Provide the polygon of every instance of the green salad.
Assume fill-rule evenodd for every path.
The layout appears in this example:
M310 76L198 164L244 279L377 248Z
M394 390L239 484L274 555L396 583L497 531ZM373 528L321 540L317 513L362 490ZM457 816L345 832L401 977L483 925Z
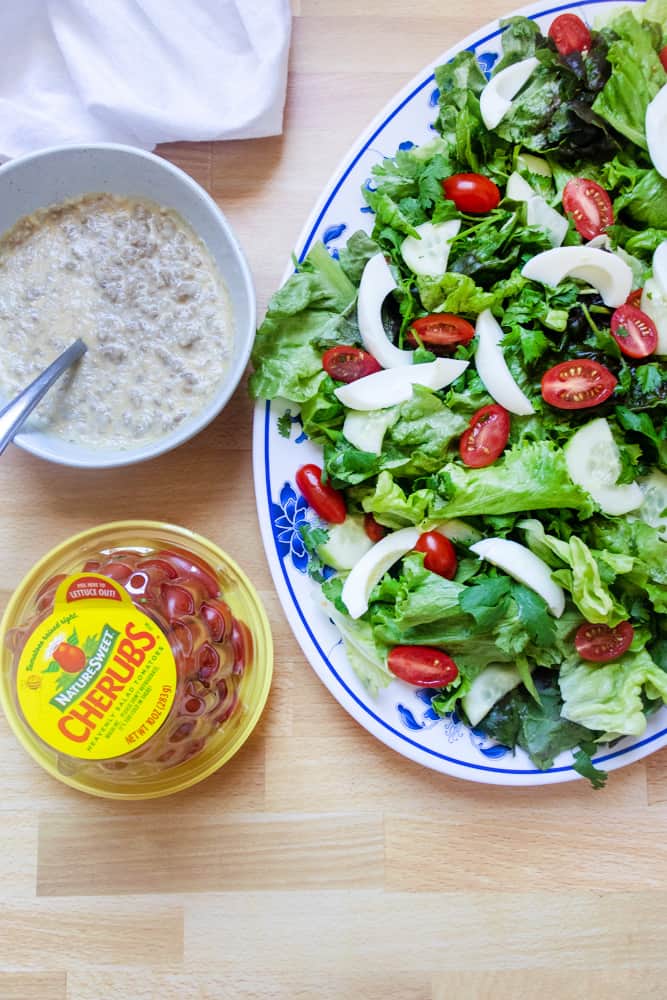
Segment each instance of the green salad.
M642 735L650 715L667 703L667 25L667 0L648 0L592 30L572 13L557 16L545 36L531 19L516 16L503 22L502 52L488 80L473 53L465 50L435 72L440 101L433 139L380 162L362 193L373 212L373 233L355 232L335 257L319 242L272 299L256 339L250 388L255 398L288 400L323 458L297 472L297 485L317 516L300 529L329 612L343 638L350 664L373 695L397 678L434 691L432 706L441 714L453 712L508 748L521 747L539 769L549 769L560 752L574 750L574 767L599 788L607 776L590 762L599 744ZM289 410L280 430L289 435Z

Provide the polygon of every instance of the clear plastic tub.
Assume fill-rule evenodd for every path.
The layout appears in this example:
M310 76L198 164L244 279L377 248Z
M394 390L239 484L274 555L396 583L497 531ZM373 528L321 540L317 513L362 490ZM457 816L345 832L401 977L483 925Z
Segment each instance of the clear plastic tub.
M144 799L170 794L188 787L210 775L234 755L253 730L266 703L272 676L272 641L268 620L254 588L235 562L211 542L183 528L151 521L126 521L103 525L75 536L53 549L32 568L12 596L0 626L0 701L14 733L33 758L58 780L89 794L121 799Z

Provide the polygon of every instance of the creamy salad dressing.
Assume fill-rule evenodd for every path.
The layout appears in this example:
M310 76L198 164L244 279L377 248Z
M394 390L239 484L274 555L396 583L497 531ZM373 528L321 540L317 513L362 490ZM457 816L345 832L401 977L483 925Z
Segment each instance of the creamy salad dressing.
M122 449L164 436L204 407L228 369L233 347L233 323L228 293L211 255L194 231L176 212L148 200L103 194L91 194L38 211L22 219L0 239L0 388L8 398L22 389L78 336L88 344L87 354L47 395L34 414L37 425L74 442Z

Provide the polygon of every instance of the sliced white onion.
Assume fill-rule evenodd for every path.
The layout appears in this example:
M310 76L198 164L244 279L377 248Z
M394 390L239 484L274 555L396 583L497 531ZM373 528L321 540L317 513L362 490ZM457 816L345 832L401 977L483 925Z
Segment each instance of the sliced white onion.
M666 83L649 104L646 111L645 120L645 129L649 155L656 170L662 177L667 178L667 86Z
M477 319L476 330L478 341L475 357L477 371L485 387L494 400L510 412L519 415L528 415L534 412L532 404L517 384L508 368L500 345L503 335L502 329L492 315L491 311L487 309L482 312Z
M658 335L658 341L654 354L661 356L667 355L667 296L663 294L662 289L656 278L652 277L644 282L641 299L641 308L654 322Z
M559 618L565 609L565 597L563 589L551 577L552 570L545 562L524 545L508 539L493 538L483 540L470 546L471 551L501 569L514 579L533 590L543 598L553 616Z
M414 548L421 533L415 528L409 527L388 534L374 545L357 563L350 572L343 586L341 597L351 617L355 619L363 615L368 608L369 597L373 588L393 564Z
M667 240L664 240L656 249L653 256L652 263L653 277L660 287L663 296L667 297Z
M553 247L560 247L568 231L568 221L557 210L548 205L545 199L538 195L536 195L527 201L527 222L529 226L535 226L545 230L549 233Z
M374 357L383 368L390 368L400 365L410 365L413 359L413 352L401 350L391 343L386 334L382 320L382 306L386 296L396 288L396 283L389 267L382 253L378 253L368 260L363 272L358 293L357 308L357 319L364 348Z
M494 129L511 108L512 100L528 80L539 63L536 58L531 57L510 65L490 79L482 91L480 97L480 110L482 118L487 129Z
M577 278L598 289L606 305L617 307L625 303L632 287L632 272L630 267L614 253L588 246L569 246L555 248L538 254L525 264L522 270L523 277L554 287L568 277Z
M446 387L463 373L470 362L447 358L439 358L434 361L415 365L405 365L374 373L333 390L341 403L350 409L363 411L378 410L406 401L412 397L414 384L420 385L435 391Z

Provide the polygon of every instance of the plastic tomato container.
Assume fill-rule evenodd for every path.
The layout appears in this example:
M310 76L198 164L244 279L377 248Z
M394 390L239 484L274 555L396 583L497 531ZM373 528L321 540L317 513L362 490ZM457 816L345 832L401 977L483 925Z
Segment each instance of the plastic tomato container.
M33 758L55 778L81 791L110 798L141 799L172 794L203 780L232 757L252 732L266 703L272 675L272 641L268 620L253 586L233 560L211 542L183 528L158 522L128 521L103 525L75 536L53 549L32 568L12 596L0 626L0 701L14 733Z

